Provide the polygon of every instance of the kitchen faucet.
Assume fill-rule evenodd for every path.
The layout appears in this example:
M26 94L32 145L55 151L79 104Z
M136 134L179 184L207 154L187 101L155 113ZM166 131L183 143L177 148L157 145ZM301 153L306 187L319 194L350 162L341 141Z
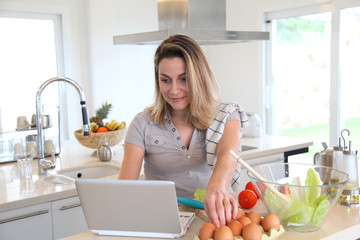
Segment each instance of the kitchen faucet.
M47 160L45 160L44 153L44 142L42 117L41 102L41 95L43 91L47 86L53 82L59 82L57 81L69 83L71 85L76 89L79 94L82 113L83 123L84 136L90 136L89 130L90 130L88 113L86 106L85 95L80 86L76 82L71 79L64 77L55 77L50 79L49 79L43 83L40 87L37 92L36 99L36 123L38 139L39 156L38 165L38 175L48 175L48 169L55 168L56 166L55 162Z

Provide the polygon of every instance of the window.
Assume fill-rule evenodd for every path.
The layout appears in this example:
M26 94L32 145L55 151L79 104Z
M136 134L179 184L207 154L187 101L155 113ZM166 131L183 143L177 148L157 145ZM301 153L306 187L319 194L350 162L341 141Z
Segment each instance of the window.
M328 4L311 8L272 13L267 14L267 27L271 34L271 39L267 46L267 61L266 97L269 101L266 107L266 119L267 133L282 136L290 136L314 140L314 145L310 147L307 155L310 159L317 151L322 149L321 143L325 142L330 146L337 145L341 130L345 128L350 129L351 135L346 141L352 140L353 149L360 150L360 144L358 136L360 136L360 95L358 95L360 70L357 66L360 59L359 53L360 49L360 7L339 6L339 4L332 6Z
M26 116L30 124L32 115L36 113L36 93L42 83L48 79L62 74L63 70L62 65L60 16L56 15L42 14L32 14L4 12L0 12L0 30L1 34L0 43L0 67L1 65L0 77L2 84L0 91L1 114L0 125L0 131L7 134L2 134L2 138L6 140L21 138L27 135L36 133L14 131L17 127L17 116ZM59 88L57 84L51 84L42 95L42 104L47 103L43 108L45 114L52 114L53 127L46 132L48 138L52 137L56 142L58 134L58 123L57 119L59 102Z
M360 70L359 66L360 60L360 7L353 7L340 10L340 54L339 52L340 60L340 79L341 83L340 88L340 102L341 106L340 111L340 124L345 128L351 130L351 135L358 138L353 138L352 145L353 149L360 151L360 141L358 140L360 136Z

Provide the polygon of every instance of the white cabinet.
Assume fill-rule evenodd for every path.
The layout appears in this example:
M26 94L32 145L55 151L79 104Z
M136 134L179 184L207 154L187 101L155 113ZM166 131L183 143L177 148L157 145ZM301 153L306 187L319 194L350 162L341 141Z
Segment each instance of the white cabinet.
M51 202L52 204L53 230L54 239L57 239L84 232L89 230L87 226L83 211L80 202L79 197L73 197Z
M63 238L72 235L88 231L88 228L78 196L36 205L17 209L3 212L0 213L0 240L16 240L20 239L39 240L46 240Z
M51 207L51 203L44 203L36 205L17 209L0 213L0 239L5 240L31 239L42 240L42 239L47 240L52 239L52 224Z

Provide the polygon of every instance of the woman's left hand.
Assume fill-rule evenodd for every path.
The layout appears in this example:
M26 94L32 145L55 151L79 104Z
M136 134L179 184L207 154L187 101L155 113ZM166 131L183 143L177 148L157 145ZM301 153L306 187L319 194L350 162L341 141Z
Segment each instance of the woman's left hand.
M225 190L217 188L211 189L213 188L207 188L206 193L204 199L205 211L207 215L210 219L210 221L218 227L222 225L226 225L228 223L237 216L238 208L238 204L236 200L229 194Z

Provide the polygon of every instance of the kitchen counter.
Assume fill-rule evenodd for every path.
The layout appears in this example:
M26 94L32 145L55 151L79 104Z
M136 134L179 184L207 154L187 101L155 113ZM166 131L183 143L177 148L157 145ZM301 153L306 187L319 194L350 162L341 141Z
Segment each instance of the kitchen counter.
M6 211L64 198L75 196L77 195L75 184L63 185L50 185L41 181L38 172L38 160L33 160L33 174L32 179L20 181L17 166L15 162L0 164L0 212ZM253 159L260 158L275 154L282 154L287 152L296 151L300 149L306 149L313 143L307 140L294 138L282 137L265 135L261 137L247 138L243 138L242 145L254 147L256 148L242 152L242 159L249 161ZM114 156L112 160L108 162L100 162L95 154L91 154L94 150L78 145L75 146L63 148L61 154L56 159L56 169L49 170L49 174L55 174L58 170L75 168L81 166L104 165L110 165L120 167L123 156L123 147L120 145L114 147ZM118 176L110 176L114 179Z
M354 240L360 238L360 206L353 206L349 207L338 205L337 204L325 221L324 224L320 230L313 232L302 233L290 232L286 232L277 238L277 240L296 240L300 239L315 240L323 240L350 239ZM197 234L203 223L207 222L203 210L196 210L189 207L185 207L185 211L195 211L196 216L189 228L186 235L180 238L182 240L192 240ZM100 236L89 231L82 233L67 237L62 239L71 240L117 240L130 239L125 237L105 236ZM259 212L262 215L266 214L266 208L260 200L252 210ZM130 237L134 240L139 240L150 239L154 240L157 238L142 238Z

